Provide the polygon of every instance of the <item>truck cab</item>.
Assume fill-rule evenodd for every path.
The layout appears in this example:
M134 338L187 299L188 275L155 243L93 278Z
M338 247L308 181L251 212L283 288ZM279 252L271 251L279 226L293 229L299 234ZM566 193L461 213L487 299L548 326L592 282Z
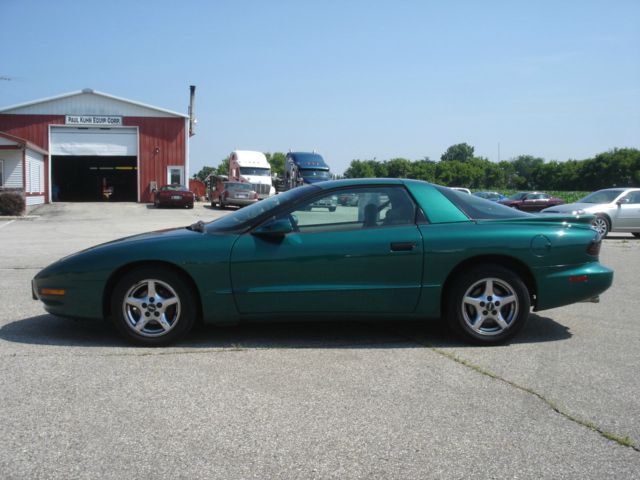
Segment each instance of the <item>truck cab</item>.
M314 152L290 152L286 154L285 165L285 189L288 190L306 184L311 184L332 179L330 169L321 155Z
M238 150L231 153L229 160L229 180L232 181L250 183L260 199L266 198L275 194L275 189L272 181L271 172L271 167L263 153L255 151L244 151Z

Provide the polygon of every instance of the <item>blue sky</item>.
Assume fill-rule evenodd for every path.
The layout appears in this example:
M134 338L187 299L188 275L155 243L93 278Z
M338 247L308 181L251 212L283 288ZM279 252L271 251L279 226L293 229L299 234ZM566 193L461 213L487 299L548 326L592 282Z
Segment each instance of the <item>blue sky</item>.
M0 0L2 55L0 61L0 79L0 106L7 106L87 88L186 113L190 83L196 85L197 135L190 139L192 174L204 165L215 166L234 149L272 151L314 150L321 152L334 171L341 174L353 159L425 158L436 160L452 144L466 142L474 146L477 154L495 161L527 153L550 160L583 159L615 147L640 147L640 2L636 0L580 1L276 1L64 1Z

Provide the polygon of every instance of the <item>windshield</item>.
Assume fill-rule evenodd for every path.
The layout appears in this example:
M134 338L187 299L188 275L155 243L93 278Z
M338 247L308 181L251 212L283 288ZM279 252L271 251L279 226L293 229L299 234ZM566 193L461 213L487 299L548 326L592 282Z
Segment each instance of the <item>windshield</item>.
M301 171L303 178L307 179L311 178L317 180L330 180L331 176L329 171L325 170L309 169L302 169Z
M252 190L253 188L251 184L249 183L244 183L230 182L225 184L225 189L230 190Z
M524 198L527 194L527 192L518 192L508 197L509 200L520 200Z
M230 231L246 227L253 221L272 210L275 210L286 202L291 201L306 195L319 188L309 185L300 187L272 196L224 216L209 223L207 227L208 231L212 232L221 231Z
M270 176L271 172L270 168L247 167L240 167L240 172L242 175L257 176Z
M532 216L531 214L488 200L444 187L436 186L439 191L471 219L477 220L484 219L501 219Z
M577 203L589 203L593 204L610 203L619 195L625 190L621 189L617 189L611 190L602 190L594 192L579 200Z
M160 191L187 191L187 189L185 186L181 185L168 185L161 187Z

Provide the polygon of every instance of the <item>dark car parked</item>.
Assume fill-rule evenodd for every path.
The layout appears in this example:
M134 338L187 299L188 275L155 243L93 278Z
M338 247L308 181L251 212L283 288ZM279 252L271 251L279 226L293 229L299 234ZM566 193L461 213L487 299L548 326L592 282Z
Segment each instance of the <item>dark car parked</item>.
M215 189L211 191L211 204L212 208L216 207L225 208L230 205L241 207L254 203L258 201L258 195L253 189L252 184L244 182L227 181L217 182Z
M564 204L563 200L542 192L519 192L503 200L498 201L501 204L524 211L531 212L538 212L545 208L562 204Z
M167 207L171 206L193 208L195 195L186 186L178 184L172 184L168 185L165 185L156 191L154 197L154 205L157 207Z

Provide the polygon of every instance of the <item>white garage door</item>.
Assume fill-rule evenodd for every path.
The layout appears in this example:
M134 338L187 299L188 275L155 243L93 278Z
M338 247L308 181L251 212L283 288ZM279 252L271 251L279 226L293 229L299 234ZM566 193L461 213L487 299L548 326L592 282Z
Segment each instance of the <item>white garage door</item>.
M138 150L137 128L83 128L51 127L50 150L50 155L83 156L137 156Z

